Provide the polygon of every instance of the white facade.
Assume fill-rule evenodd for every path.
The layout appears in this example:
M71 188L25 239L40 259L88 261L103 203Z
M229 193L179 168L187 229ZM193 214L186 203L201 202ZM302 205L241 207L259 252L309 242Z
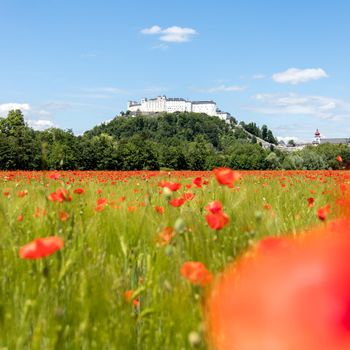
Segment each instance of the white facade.
M229 118L230 114L226 112L222 112L218 110L215 102L211 101L189 101L182 98L168 98L165 96L159 96L153 99L148 99L144 98L139 102L129 101L126 109L132 113L140 112L143 113L154 113L165 112L169 113L178 112L187 112L204 113L210 116L217 116L222 119L225 120Z

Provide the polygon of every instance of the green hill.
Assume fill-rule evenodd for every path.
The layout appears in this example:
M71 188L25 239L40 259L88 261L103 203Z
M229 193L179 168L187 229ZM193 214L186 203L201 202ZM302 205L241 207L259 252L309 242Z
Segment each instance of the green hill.
M7 118L0 119L0 169L5 170L75 169L88 170L154 170L163 169L186 170L207 170L221 166L239 169L313 169L338 168L342 166L334 160L340 154L346 162L350 164L350 151L346 146L328 145L307 148L303 151L286 154L272 146L276 141L271 131L265 125L261 129L254 123L238 125L234 117L227 123L217 117L211 117L204 114L184 113L161 114L153 116L118 116L111 121L95 127L80 136L75 136L72 131L53 128L42 131L35 131L26 125L21 110L9 111ZM271 148L265 149L259 144L266 141L270 142Z

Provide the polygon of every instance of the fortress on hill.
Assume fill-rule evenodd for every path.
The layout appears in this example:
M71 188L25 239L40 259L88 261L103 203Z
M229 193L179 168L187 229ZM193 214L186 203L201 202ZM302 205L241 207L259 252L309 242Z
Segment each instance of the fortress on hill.
M192 101L186 100L182 98L167 98L165 95L150 99L144 98L139 102L133 101L129 101L127 105L127 110L132 114L138 113L147 114L152 114L164 112L170 113L177 112L187 112L204 113L210 116L216 116L223 120L227 120L232 116L227 112L223 112L217 108L216 102L212 101Z

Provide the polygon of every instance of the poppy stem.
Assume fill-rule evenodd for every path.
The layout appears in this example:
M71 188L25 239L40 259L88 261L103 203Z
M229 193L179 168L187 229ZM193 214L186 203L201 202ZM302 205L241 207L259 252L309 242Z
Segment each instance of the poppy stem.
M45 278L48 278L49 276L49 267L48 263L46 259L44 259L43 262L43 268L42 273Z

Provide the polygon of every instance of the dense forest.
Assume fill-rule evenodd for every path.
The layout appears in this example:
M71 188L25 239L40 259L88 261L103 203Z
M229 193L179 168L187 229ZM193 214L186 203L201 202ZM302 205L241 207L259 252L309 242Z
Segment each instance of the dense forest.
M27 125L20 110L9 111L6 118L0 118L0 170L76 169L85 170L139 170L143 169L154 170L163 169L186 170L209 170L215 167L223 166L238 169L337 169L350 163L350 151L347 146L326 144L315 147L310 146L301 151L289 153L282 152L272 145L269 149L264 149L259 143L257 137L276 145L277 140L269 129L265 125L260 128L254 123L238 125L233 117L228 124L216 117L193 113L176 113L153 116L118 116L110 122L97 126L80 136L75 136L72 131L53 128L42 131L34 130ZM344 161L342 165L335 160L340 154Z

